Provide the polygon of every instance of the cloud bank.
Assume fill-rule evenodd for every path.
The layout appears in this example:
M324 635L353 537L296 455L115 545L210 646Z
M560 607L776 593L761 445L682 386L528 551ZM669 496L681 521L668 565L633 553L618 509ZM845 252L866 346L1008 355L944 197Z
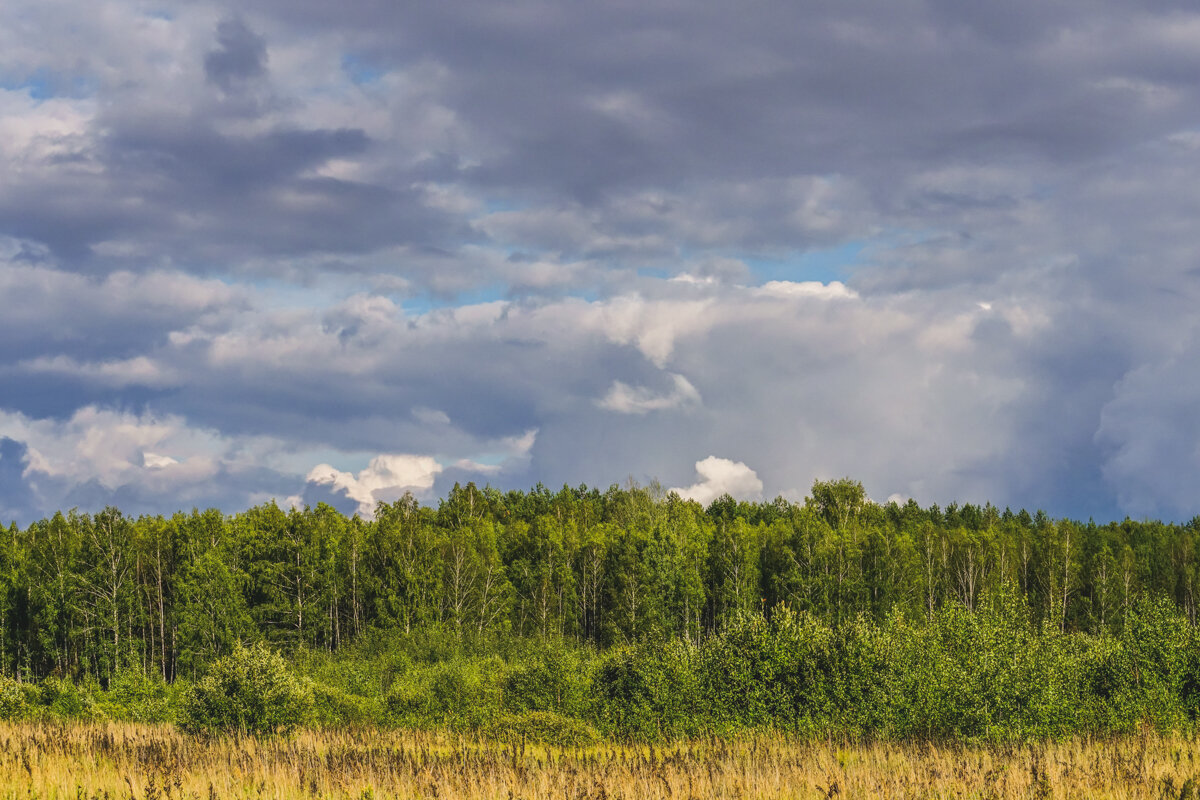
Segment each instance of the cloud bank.
M367 519L373 518L375 506L380 502L393 502L408 491L424 492L433 487L435 478L444 469L437 461L427 456L401 455L380 455L372 459L368 465L356 475L349 472L339 471L327 464L320 464L313 468L307 477L309 483L326 484L358 503L357 513Z
M687 488L676 488L669 490L678 493L683 499L692 500L706 506L716 499L727 494L739 500L760 500L763 484L754 471L745 464L714 456L710 456L695 463L695 470L701 480Z
M231 9L206 0L157 11L141 3L14 0L0 14L0 517L24 523L62 507L118 504L133 513L322 499L362 513L405 488L435 496L457 481L491 482L504 488L657 479L703 498L725 485L751 496L802 495L815 476L854 475L872 496L996 503L1096 519L1148 514L1183 520L1200 513L1196 363L1200 126L1199 14L1190 5L1015 1L1002 13L955 3L854 2L738 9L717 4L556 7L541 2L393 5L253 0Z

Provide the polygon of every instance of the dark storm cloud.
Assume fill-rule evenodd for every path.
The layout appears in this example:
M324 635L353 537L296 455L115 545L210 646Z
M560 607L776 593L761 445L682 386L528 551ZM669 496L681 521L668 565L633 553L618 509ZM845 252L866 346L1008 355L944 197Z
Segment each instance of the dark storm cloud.
M266 469L233 471L222 470L199 481L165 488L161 485L132 482L111 487L94 480L71 485L56 499L62 508L78 508L81 512L94 513L108 506L114 506L131 515L171 513L170 511L215 508L224 510L232 505L241 508L246 508L276 496L281 501L295 492L296 482L294 477ZM171 496L171 505L169 510L163 506L163 496L167 491Z
M0 322L0 436L8 436L0 504L33 486L46 504L119 498L140 509L172 496L235 506L275 493L356 505L345 490L303 479L332 450L359 460L335 469L367 485L367 454L437 454L437 490L458 479L607 483L630 474L685 487L709 455L756 470L766 496L804 490L814 477L860 476L873 494L1048 507L1054 514L1195 513L1196 433L1187 415L1200 401L1193 368L1200 283L1195 230L1200 159L1200 18L1190 5L1019 1L999 7L942 0L808 4L466 2L421 4L252 0L237 9L192 2L166 20L117 4L106 15L81 4L72 17L30 4L31 27L0 29L3 74L80 74L87 92L18 87L0 93L0 233L15 237L0 270L7 309ZM45 458L21 483L10 472L13 448ZM851 288L764 282L841 275ZM76 442L96 440L123 454L77 453ZM849 267L819 259L844 250Z
M973 223L980 209L970 197L909 186L910 179L932 168L986 164L1054 183L1138 142L1200 122L1194 95L1200 61L1171 31L1189 21L1167 6L1155 13L1125 7L1022 3L1000 15L923 3L767 6L735 12L722 4L611 4L565 9L549 3L441 4L413 7L360 3L338 6L249 3L255 24L228 18L206 33L214 45L200 55L206 80L228 87L249 76L273 86L250 114L293 122L238 135L214 126L229 109L193 86L167 110L146 102L147 91L115 90L93 157L108 177L70 206L22 190L23 204L9 206L10 232L54 242L59 252L78 256L99 240L135 236L154 257L187 255L193 264L252 255L362 254L403 243L453 250L469 232L464 219L424 205L413 181L443 181L535 214L575 207L605 238L573 250L535 233L523 245L614 258L670 259L681 248L802 250L891 225L950 227ZM312 100L288 90L290 75L265 73L269 49L326 35L374 69L402 74L437 65L436 107L422 106L372 135L354 128L298 126ZM839 188L835 211L856 222L821 231L790 223L803 198L771 191L771 183L834 177ZM370 180L316 179L306 174L337 158L376 167ZM453 114L453 127L411 151L405 128L427 124L434 114ZM696 232L739 215L758 221L724 242L707 241ZM694 224L690 230L623 209L685 206ZM152 208L124 214L105 201L114 195L154 199ZM1002 198L1012 209L1023 197Z
M309 100L280 91L266 71L268 42L238 18L216 25L216 48L204 54L146 54L146 59L176 57L178 69L172 73L124 74L100 86L97 113L66 135L60 122L34 140L39 158L15 151L8 180L0 190L0 233L44 244L64 265L92 271L179 266L200 272L240 271L247 258L305 257L315 254L360 254L398 245L426 247L473 238L469 226L426 204L418 184L444 174L437 157L409 159L398 167L394 142L373 140L364 130L331 118L325 127L304 111ZM355 177L328 171L331 164L354 165ZM258 265L270 274L288 269ZM199 71L206 83L188 79Z
M217 281L199 279L180 274L153 273L137 275L125 272L98 278L79 275L49 266L27 266L0 262L0 288L6 301L5 312L0 317L0 362L13 363L20 360L61 355L90 361L134 357L164 343L170 332L244 310L248 299L245 293Z
M334 25L357 37L375 60L401 67L425 57L451 66L453 104L501 153L477 170L477 179L511 190L519 187L586 200L646 184L666 188L715 177L748 179L799 173L868 174L950 160L1032 155L1067 163L1132 142L1156 126L1197 118L1186 106L1157 110L1138 107L1137 92L1112 91L1098 85L1109 79L1161 81L1192 91L1198 68L1193 50L1156 43L1156 27L1171 26L1170 8L1156 14L1124 6L1025 3L1005 7L1002 21L949 4L863 3L767 5L735 10L723 4L608 4L569 9L548 3L491 4L459 3L407 8L359 4L334 18L321 9L258 3L300 24Z
M410 186L388 186L311 174L313 169L335 158L354 158L370 145L361 129L277 130L247 136L220 134L201 119L124 119L114 124L95 155L107 175L104 181L84 181L76 189L81 195L66 201L56 186L18 186L0 194L0 215L9 234L44 242L64 261L95 269L144 265L157 267L172 260L202 272L236 267L247 257L320 253L360 253L395 244L420 244L441 240L450 230L468 231L423 204ZM139 252L114 256L93 247L111 240L138 242Z
M6 526L15 521L25 522L35 517L40 510L38 501L33 496L23 474L27 449L25 445L7 437L0 437L0 526Z
M208 53L204 60L205 75L209 81L227 92L232 90L245 81L265 75L267 70L267 51L265 39L255 33L240 19L230 19L220 22L217 28L217 38L218 48Z

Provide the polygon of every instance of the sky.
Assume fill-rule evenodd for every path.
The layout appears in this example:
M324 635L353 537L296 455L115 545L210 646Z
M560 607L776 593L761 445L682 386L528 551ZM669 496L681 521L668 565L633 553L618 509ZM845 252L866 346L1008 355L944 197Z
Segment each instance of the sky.
M875 501L989 503L1102 522L1127 516L1187 521L1200 511L1200 14L1193 3L1089 0L757 2L317 1L6 0L0 10L0 520L26 524L60 509L116 506L131 514L327 502L362 515L408 491L433 504L457 481L510 489L654 482L706 503L727 491L742 500L803 499L816 479L855 477Z

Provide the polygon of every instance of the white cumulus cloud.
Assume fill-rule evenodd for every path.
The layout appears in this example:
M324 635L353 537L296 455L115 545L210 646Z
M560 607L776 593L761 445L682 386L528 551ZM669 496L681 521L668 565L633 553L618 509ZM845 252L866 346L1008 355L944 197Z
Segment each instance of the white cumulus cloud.
M40 476L78 483L93 481L112 490L133 481L154 482L161 487L211 478L217 470L228 444L212 431L192 428L177 415L129 414L87 406L76 411L69 419L58 421L51 419L35 420L16 413L0 412L0 434L26 444L28 451L25 476L36 479Z
M338 470L327 464L319 464L311 470L307 478L308 482L330 485L334 491L344 492L346 496L358 502L358 513L365 518L372 518L377 502L386 502L396 499L406 491L426 491L432 488L436 477L444 468L431 456L404 454L382 454L373 458L367 466L357 474Z
M683 375L672 373L673 387L670 392L659 394L648 388L631 386L616 379L604 398L597 402L601 408L624 414L645 414L651 411L668 410L702 403L699 392Z
M694 500L706 506L721 495L728 494L736 498L754 500L760 498L764 484L754 471L744 463L714 456L710 456L695 463L696 472L700 480L689 487L671 489L685 499Z

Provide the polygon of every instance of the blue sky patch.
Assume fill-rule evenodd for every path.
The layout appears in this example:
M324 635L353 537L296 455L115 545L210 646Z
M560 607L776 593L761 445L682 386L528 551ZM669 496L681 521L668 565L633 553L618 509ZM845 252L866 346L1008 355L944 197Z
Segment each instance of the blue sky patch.
M835 248L810 251L779 259L753 258L743 259L760 282L783 280L790 281L819 281L825 283L833 281L846 281L860 261L860 257L868 245L867 241L861 240L847 243Z
M362 86L377 83L388 71L372 63L365 57L353 54L345 54L341 60L341 67L353 83Z

